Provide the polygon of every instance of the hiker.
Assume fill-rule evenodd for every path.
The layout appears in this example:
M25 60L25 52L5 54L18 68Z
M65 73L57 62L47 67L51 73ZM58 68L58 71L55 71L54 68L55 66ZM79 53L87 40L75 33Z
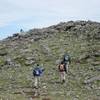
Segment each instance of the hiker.
M40 65L38 63L37 65L33 70L34 81L34 85L37 89L38 85L39 87L40 77L43 73L45 69L40 67Z
M20 29L20 33L23 33L25 31L22 29Z
M62 83L65 83L66 69L66 68L63 62L63 61L59 64L58 69L60 73L60 76Z
M68 73L69 63L70 65L71 60L69 55L67 54L65 54L63 58L63 61L62 61L66 69L66 73Z

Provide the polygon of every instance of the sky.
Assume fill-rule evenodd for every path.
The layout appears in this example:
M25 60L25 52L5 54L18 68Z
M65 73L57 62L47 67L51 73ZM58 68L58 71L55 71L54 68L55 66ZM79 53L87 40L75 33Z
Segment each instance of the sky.
M60 22L65 22L73 20L73 21L80 20L88 20L100 22L100 0L0 0L0 40L1 40L11 35L20 31L20 29L24 29L22 30L27 31L30 29L37 28L47 27L56 24Z

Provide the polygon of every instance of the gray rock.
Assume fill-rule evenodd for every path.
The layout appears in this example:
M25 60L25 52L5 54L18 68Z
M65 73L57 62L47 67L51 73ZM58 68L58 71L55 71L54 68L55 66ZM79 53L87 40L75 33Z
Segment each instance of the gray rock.
M0 56L6 56L8 54L7 51L3 50L0 50Z
M94 68L95 70L100 71L100 66L95 66Z
M98 61L94 61L96 62L92 62L90 63L94 66L100 65L100 62Z
M100 75L98 76L96 76L84 81L85 84L88 84L98 80L100 80Z
M25 65L32 65L36 62L33 60L27 60L25 63Z

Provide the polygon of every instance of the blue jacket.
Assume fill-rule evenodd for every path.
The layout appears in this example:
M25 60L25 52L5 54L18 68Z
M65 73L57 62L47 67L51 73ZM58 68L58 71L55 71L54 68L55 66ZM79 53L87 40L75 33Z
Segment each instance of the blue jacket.
M33 76L41 76L43 73L44 69L42 68L37 67L33 69Z

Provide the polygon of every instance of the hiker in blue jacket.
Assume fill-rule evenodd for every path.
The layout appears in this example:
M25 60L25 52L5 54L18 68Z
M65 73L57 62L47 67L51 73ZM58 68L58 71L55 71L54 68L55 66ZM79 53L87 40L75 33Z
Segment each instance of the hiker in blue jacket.
M39 86L40 78L40 77L43 73L44 72L44 68L40 68L42 67L38 64L37 65L33 70L34 82L34 86L37 87Z

